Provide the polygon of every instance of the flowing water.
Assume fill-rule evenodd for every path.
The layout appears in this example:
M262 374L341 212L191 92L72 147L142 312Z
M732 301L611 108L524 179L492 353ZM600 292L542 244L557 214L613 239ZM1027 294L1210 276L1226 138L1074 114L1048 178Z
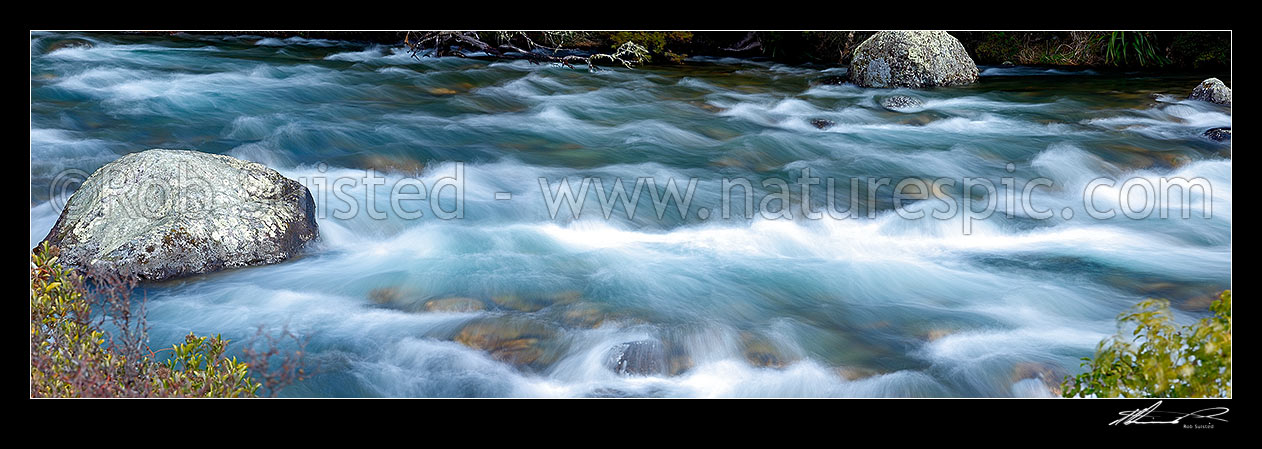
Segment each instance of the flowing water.
M261 327L309 335L308 359L319 371L282 395L327 397L604 396L701 397L762 396L954 397L1048 396L1115 327L1115 316L1144 297L1169 298L1181 323L1207 316L1208 297L1231 285L1231 146L1201 137L1202 131L1232 123L1229 109L1185 99L1193 86L1212 74L1124 73L983 66L980 83L962 88L887 91L821 82L846 70L731 59L694 59L684 66L590 71L551 66L452 58L414 59L398 48L351 42L242 36L141 36L34 33L31 38L31 246L41 240L57 219L59 173L74 169L90 172L124 154L152 148L193 149L258 161L310 186L321 207L321 240L300 258L276 265L235 270L145 286L153 345L163 348L190 331L230 337L235 352ZM984 188L962 195L963 179L1051 181L1033 192L1032 205L1053 215L1044 219L999 200L994 215L965 227L963 219L903 218L890 196L849 182L870 177L900 179L955 179L942 189L960 208L985 209ZM699 180L687 216L669 205L659 219L647 188L633 217L619 204L606 219L593 189L577 218L564 206L552 217L544 190L580 186L585 178L600 179L606 192L620 178L629 193L639 177L655 180L657 190ZM370 167L387 180L372 201L388 211L390 184L408 177L434 187L443 178L459 178L461 188L430 191L449 212L463 194L463 218L446 220L427 208L421 218L368 215L368 189L360 183L329 195L333 178L357 179ZM1144 209L1142 188L1119 194L1123 180L1203 179L1213 187L1188 196L1190 216L1091 218L1087 207ZM802 172L836 182L837 210L859 197L856 216L805 219L800 211ZM789 197L755 205L760 212L748 219L739 188L730 218L719 217L721 179L747 178L758 195L779 191L761 181L780 178L794 187ZM896 93L920 98L924 106L898 112L880 107L879 100ZM330 215L341 197L356 202L360 212L347 219ZM1082 192L1097 178L1117 181L1085 204ZM935 200L904 202L906 210L930 210ZM785 208L797 211L792 220L761 212ZM824 208L822 182L808 202Z

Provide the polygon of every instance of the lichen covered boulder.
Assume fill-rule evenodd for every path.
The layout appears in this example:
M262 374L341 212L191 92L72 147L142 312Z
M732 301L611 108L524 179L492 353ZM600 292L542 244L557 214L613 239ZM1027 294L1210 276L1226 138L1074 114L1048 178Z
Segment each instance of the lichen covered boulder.
M1204 101L1231 107L1231 89L1225 85L1222 81L1216 78L1210 78L1205 80L1193 90L1188 99Z
M261 164L224 156L193 151L158 149L129 154L96 170L72 196L44 242L59 248L61 263L94 273L110 273L146 281L156 281L232 268L277 263L295 256L309 242L318 237L314 202L308 188Z
M977 81L979 72L975 64L959 41L944 31L885 31L877 33L856 47L848 73L851 82L863 87L890 88L904 87L913 88L966 85Z

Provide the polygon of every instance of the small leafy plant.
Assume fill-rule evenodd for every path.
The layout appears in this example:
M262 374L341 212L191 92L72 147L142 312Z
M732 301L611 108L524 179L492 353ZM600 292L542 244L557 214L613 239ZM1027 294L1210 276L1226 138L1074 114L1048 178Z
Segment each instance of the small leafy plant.
M1195 326L1179 327L1174 324L1168 301L1151 299L1142 302L1119 317L1119 328L1128 324L1135 325L1131 339L1124 338L1120 328L1119 334L1100 343L1094 358L1083 358L1088 371L1073 378L1067 378L1062 387L1064 397L1231 397L1231 292L1227 289L1210 307L1213 317L1203 319Z
M218 336L200 337L190 333L183 342L157 352L171 351L169 358L160 362L157 354L149 349L143 302L136 310L129 295L132 285L107 276L94 276L91 287L83 275L58 263L58 250L45 244L31 255L30 274L31 397L256 397L264 384L253 379L249 364L224 355L229 341ZM282 372L279 378L270 373L261 373L271 394L291 381L301 380L302 368L296 368L298 378ZM298 366L292 357L286 357L286 366ZM274 356L278 351L272 350L266 355Z

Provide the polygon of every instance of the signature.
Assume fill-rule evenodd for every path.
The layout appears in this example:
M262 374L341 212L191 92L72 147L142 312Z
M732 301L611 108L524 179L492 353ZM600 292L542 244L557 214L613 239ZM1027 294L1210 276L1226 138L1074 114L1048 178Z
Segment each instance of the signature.
M1159 401L1146 408L1119 412L1122 417L1110 423L1109 425L1154 424L1179 424L1184 418L1199 418L1227 422L1224 418L1218 418L1230 410L1225 407L1212 407L1188 413L1160 411L1156 409L1163 403Z

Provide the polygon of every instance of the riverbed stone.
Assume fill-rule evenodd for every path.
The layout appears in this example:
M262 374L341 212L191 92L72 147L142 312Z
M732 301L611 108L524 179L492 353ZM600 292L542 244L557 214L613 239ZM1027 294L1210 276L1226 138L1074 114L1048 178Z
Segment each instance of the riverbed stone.
M841 377L849 381L856 381L876 376L882 374L882 372L871 368L860 366L843 366L835 368L835 372Z
M741 339L742 355L750 365L762 368L782 368L796 361L795 357L781 350L775 343L763 336L747 333L743 333Z
M77 38L71 38L67 39L62 39L54 41L46 46L45 53L51 53L63 49L88 49L93 47L93 44L89 41Z
M1231 89L1225 85L1222 81L1216 78L1210 78L1205 80L1192 91L1188 98L1194 100L1199 100L1231 107Z
M464 326L454 338L456 342L487 353L496 360L519 367L532 368L541 368L555 362L560 355L553 341L557 336L556 331L549 327L533 320L505 317L495 317L474 321Z
M1060 396L1062 391L1061 386L1061 382L1070 374L1059 366L1048 363L1038 362L1022 362L1014 365L1012 371L1010 379L1014 383L1026 379L1033 379L1041 382L1054 396Z
M557 320L564 326L572 328L579 328L590 329L600 327L603 322L607 319L608 307L595 303L584 302L565 306L557 311Z
M916 98L903 95L897 95L884 98L880 101L881 106L887 109L898 112L922 108L924 105L922 101Z
M278 263L296 256L310 242L318 238L314 200L306 187L263 165L226 156L185 150L155 149L126 155L92 173L71 197L44 242L60 248L62 263L95 274L111 273L144 281L158 281L240 267Z
M825 119L813 119L809 121L812 125L819 129L826 129L831 127L835 125L835 122Z
M1230 127L1222 127L1218 128L1213 128L1208 130L1203 133L1203 136L1217 142L1223 142L1231 139L1232 132Z
M977 81L979 72L975 64L961 43L954 37L943 31L883 31L875 34L856 48L848 71L850 81L862 87L887 88L907 87L918 88L967 85Z
M396 286L373 288L368 293L368 298L377 304L387 305L392 303L396 303L404 297L404 294L401 288Z
M491 299L493 303L502 308L523 312L534 312L542 309L549 304L542 300L517 294L493 295Z
M607 363L608 368L618 374L632 376L650 376L667 374L668 368L665 346L655 340L637 340L616 345L610 351Z
M427 301L423 304L424 309L429 312L473 312L485 309L484 303L478 299L463 297L452 297L450 298L435 299Z

